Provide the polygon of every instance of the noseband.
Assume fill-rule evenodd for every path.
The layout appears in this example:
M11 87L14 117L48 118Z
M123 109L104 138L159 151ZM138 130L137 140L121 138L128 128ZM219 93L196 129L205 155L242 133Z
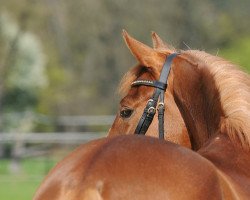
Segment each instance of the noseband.
M154 92L152 96L148 101L141 118L136 128L135 133L136 134L143 134L145 135L149 127L153 120L153 119L157 109L158 111L159 133L159 137L160 139L164 139L164 112L165 108L164 103L164 94L167 88L167 81L169 74L172 62L175 57L179 55L179 53L175 53L168 55L162 69L159 80L158 81L144 80L138 80L134 81L131 85L132 87L141 86L141 85L146 86L154 87L155 88ZM158 108L157 106L158 103Z

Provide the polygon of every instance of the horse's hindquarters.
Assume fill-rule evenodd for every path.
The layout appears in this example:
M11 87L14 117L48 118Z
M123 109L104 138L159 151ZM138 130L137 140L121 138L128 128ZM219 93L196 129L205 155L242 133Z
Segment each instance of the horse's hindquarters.
M199 155L187 149L171 143L148 137L140 136L119 136L117 137L107 138L95 141L81 147L57 165L57 167L51 172L42 185L36 200L43 199L38 196L50 196L45 193L49 193L56 183L59 188L53 191L54 199L70 199L74 200L87 199L144 199L220 199L219 183L216 172L213 165Z

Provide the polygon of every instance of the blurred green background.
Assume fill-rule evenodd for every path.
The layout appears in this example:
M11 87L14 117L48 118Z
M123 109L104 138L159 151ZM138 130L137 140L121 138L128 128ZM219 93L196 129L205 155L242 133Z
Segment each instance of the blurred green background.
M38 133L49 134L53 132L65 134L69 132L83 133L87 131L94 132L107 131L110 122L88 126L75 124L75 117L99 115L109 117L116 113L119 98L116 91L119 81L124 73L136 62L127 49L121 37L121 30L125 29L132 35L146 44L151 45L150 31L156 31L163 39L177 48L185 49L189 48L204 50L213 54L217 54L240 65L244 70L250 70L250 0L244 0L157 0L151 1L111 0L0 0L0 156L0 200L17 199L30 199L42 178L57 161L78 144L71 145L59 144L47 146L40 141L35 144L27 142L20 145L17 139L5 142L1 137L11 134ZM20 149L27 148L36 149L39 142L39 149L54 149L40 156L24 156ZM63 117L73 123L60 123Z

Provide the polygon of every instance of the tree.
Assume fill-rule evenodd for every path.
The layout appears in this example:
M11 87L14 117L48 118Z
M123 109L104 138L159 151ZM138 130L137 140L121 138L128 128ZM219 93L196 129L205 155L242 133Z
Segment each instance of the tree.
M4 113L13 112L27 111L35 108L40 89L44 88L47 84L47 78L45 72L45 57L39 40L32 34L20 28L10 17L7 13L3 13L0 17L1 29L1 40L5 49L3 60L4 60L1 66L1 70L3 74L1 81L1 106L2 122L1 131L9 131L16 127L20 131L30 131L32 126L32 121L29 122L30 126L28 126L27 117L17 115L10 118Z

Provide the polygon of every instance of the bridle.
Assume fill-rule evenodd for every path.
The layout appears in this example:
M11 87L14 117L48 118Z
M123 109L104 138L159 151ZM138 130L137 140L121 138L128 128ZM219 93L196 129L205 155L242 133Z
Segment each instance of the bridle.
M152 96L148 101L143 113L136 128L135 133L136 134L143 134L145 135L149 127L153 120L153 119L157 109L158 111L159 133L159 137L160 139L164 139L164 112L165 108L164 103L164 95L167 88L167 81L169 74L172 62L175 57L179 55L179 53L173 53L168 56L167 57L162 69L159 80L158 81L144 80L137 80L133 82L132 82L131 86L134 87L143 85L144 86L148 86L153 87L155 88L154 92ZM158 108L157 106L158 103Z

